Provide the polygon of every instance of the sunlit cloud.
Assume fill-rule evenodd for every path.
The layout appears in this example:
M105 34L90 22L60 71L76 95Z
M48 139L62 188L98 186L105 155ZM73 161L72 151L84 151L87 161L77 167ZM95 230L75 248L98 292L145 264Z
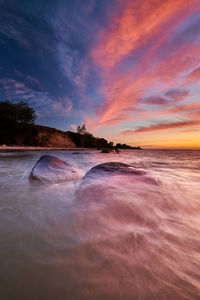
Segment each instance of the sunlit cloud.
M143 101L145 104L160 105L167 105L169 101L169 99L163 97L157 96L153 97L149 97L143 100Z
M190 13L193 8L191 5L197 1L178 0L174 1L173 0L161 1L158 0L150 1L145 0L141 2L140 0L134 1L130 0L122 2L121 3L125 4L121 11L115 16L110 23L110 30L103 30L100 34L100 42L97 48L93 50L92 54L95 60L98 61L101 66L106 67L112 67L126 56L133 52L138 47L143 46L146 42L146 40L157 34L160 29L164 30L165 34L170 30L170 27L174 27L174 23L176 24ZM170 26L167 30L164 25L170 21ZM173 19L174 15L177 18ZM158 46L157 42L156 46Z
M165 96L169 97L176 101L182 100L184 98L189 95L189 91L185 90L175 89L171 90L170 90L165 93Z
M70 125L74 132L75 131L77 130L77 125L73 124Z
M110 27L105 29L100 33L99 42L93 50L91 54L95 63L101 68L102 76L104 79L103 90L105 98L104 104L97 111L97 116L86 120L96 128L115 125L120 127L122 123L154 118L165 115L172 116L178 113L183 113L185 108L188 113L187 103L191 94L191 86L184 86L186 74L191 72L199 62L200 39L195 39L197 32L194 30L199 21L199 16L192 17L200 6L196 1L188 1L184 0L176 1L167 1L161 2L156 0L154 1L125 1L120 10L110 21ZM192 71L191 76L198 76L198 70ZM188 39L181 36L187 32ZM180 103L181 108L177 108L177 103Z
M185 78L188 80L199 80L200 78L200 67L199 67L195 69Z
M181 128L186 127L195 126L200 125L200 121L198 120L192 120L188 121L178 122L170 123L166 123L154 124L147 127L141 127L134 130L127 130L122 132L122 134L126 135L130 135L138 133L142 133L146 132L162 130L173 129Z

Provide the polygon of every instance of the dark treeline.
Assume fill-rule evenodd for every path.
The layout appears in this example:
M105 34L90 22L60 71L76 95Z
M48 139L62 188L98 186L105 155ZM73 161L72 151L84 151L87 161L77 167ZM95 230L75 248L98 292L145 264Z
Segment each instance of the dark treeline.
M69 132L67 132L72 139L75 143L77 147L92 148L102 149L103 148L111 148L113 147L113 143L112 142L108 142L106 139L102 138L97 138L92 135L92 134L87 132L82 134L68 131Z
M41 146L47 146L45 139L48 140L48 136L58 133L70 138L74 143L76 147L104 149L140 149L140 147L132 147L128 145L119 143L114 147L113 142L109 142L103 138L94 137L91 133L87 132L85 124L77 127L77 132L73 132L69 131L65 132L52 128L33 124L37 117L34 110L28 106L28 104L24 102L19 102L15 104L8 101L3 101L5 102L0 102L0 144L13 145ZM38 138L41 133L46 133L42 140Z
M67 131L69 132L67 132L75 143L77 147L92 148L96 148L100 150L103 149L142 149L139 147L133 147L129 145L125 144L119 144L121 143L116 144L116 146L113 145L113 142L108 142L106 139L102 138L95 137L90 133L87 132L83 133L78 133Z
M3 101L5 102L0 102L0 144L15 145L32 145L36 142L34 138L36 135L36 129L34 125L34 122L37 117L34 110L28 106L26 102L21 102L14 104L8 101Z
M108 142L106 139L102 138L94 137L91 133L87 132L85 124L81 125L83 126L78 126L77 129L77 133L73 132L67 132L70 136L77 146L77 147L81 147L96 148L100 150L102 149L106 149L110 150L115 149L142 149L139 147L135 147L129 146L131 145L117 143L115 147L113 144L113 142Z
M3 101L5 102L0 102L0 118L1 124L33 124L35 120L37 117L34 110L30 107L29 107L27 103L23 102L14 103L14 104L8 101Z

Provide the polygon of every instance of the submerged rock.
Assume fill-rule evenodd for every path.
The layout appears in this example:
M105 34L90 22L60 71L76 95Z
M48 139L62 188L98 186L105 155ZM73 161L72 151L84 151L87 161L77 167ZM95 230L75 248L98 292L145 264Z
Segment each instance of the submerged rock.
M153 184L157 184L157 181L149 174L147 172L136 169L132 166L124 163L118 162L106 162L108 163L103 163L96 166L92 168L85 174L84 179L94 179L98 178L99 179L103 179L112 176L112 177L118 175L126 175L137 180L144 182Z
M103 153L109 153L112 152L108 149L104 149L100 152Z
M106 163L100 164L90 169L86 174L84 178L90 178L95 176L104 175L145 175L146 173L142 171L138 170L136 170L133 166L118 162L108 162Z
M41 156L39 160L37 161L30 174L29 179L33 180L37 180L43 182L55 183L63 181L67 181L79 179L81 176L81 174L77 168L63 161L56 157L48 155L43 155L45 156Z

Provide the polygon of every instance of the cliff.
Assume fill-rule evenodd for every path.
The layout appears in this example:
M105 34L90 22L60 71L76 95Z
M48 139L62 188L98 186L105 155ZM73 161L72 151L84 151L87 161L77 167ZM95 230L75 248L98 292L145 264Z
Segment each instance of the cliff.
M72 148L76 147L76 145L68 133L52 128L43 126L35 125L37 133L35 138L36 140L37 146L48 147L55 147Z
M62 148L87 148L108 149L112 149L116 148L121 149L137 149L141 147L135 148L125 144L117 144L116 147L113 147L113 142L108 142L106 139L102 138L95 137L91 134L87 132L83 134L72 132L66 132L53 128L45 126L30 124L20 124L16 123L0 123L0 145L15 146L28 146L39 147Z
M0 144L23 146L29 146L48 147L69 148L73 148L77 146L70 136L70 134L54 128L38 125L16 125L14 126L1 126L0 131Z

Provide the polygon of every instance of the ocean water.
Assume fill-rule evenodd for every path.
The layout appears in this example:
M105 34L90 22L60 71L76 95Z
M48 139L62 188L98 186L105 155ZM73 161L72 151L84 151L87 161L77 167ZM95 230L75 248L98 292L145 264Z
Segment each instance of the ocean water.
M118 154L102 154L98 151L85 151L76 154L72 151L46 151L8 152L0 152L0 300L38 300L93 299L97 300L156 299L200 299L200 151L183 151L145 150L141 151L125 150ZM130 164L139 170L146 171L158 184L147 182L141 179L136 180L130 176L118 176L100 177L93 180L79 180L75 182L62 182L58 184L40 185L30 184L28 177L34 164L43 154L51 154L79 168L83 176L92 167L103 162L116 161Z

